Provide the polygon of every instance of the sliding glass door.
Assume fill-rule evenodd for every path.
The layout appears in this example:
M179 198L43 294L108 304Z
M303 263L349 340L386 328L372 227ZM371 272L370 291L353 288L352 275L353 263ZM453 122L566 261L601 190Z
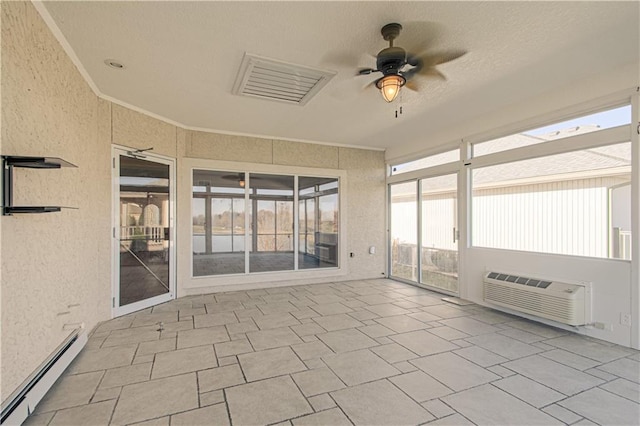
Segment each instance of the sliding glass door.
M458 236L457 213L457 173L389 185L390 211L390 276L449 293L458 294Z
M391 249L390 276L412 281L418 281L418 218L418 212L417 181L390 185L390 239Z
M429 178L420 180L421 220L420 255L421 267L420 283L432 287L454 293L458 293L458 249L457 200L457 173Z

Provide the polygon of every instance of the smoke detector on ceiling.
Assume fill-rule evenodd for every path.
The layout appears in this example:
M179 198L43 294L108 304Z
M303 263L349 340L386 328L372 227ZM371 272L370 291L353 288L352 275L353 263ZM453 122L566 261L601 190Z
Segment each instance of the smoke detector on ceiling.
M265 99L299 105L304 105L324 87L336 73L331 71L323 70L289 63L246 53L239 70L233 90L233 94Z

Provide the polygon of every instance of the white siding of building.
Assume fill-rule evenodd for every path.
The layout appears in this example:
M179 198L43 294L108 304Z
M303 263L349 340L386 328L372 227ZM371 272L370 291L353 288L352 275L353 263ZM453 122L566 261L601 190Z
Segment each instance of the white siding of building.
M457 250L457 243L453 241L453 230L457 227L456 223L457 211L456 213L457 203L455 192L447 194L435 195L423 197L422 206L422 222L423 226L422 241L422 247L451 250Z
M594 257L609 257L609 211L608 188L620 183L621 179L606 177L500 188L484 189L474 191L472 205L472 246Z

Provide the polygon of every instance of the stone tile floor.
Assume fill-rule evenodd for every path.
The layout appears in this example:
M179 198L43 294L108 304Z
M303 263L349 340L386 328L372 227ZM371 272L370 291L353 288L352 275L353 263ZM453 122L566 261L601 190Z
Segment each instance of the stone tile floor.
M445 425L486 424L496 425L573 424L637 425L640 421L640 352L566 332L475 305L459 306L442 301L439 294L389 280L382 279L222 293L181 298L146 310L104 322L96 328L83 351L28 418L27 425L100 425L104 424L177 425L413 425L422 424Z

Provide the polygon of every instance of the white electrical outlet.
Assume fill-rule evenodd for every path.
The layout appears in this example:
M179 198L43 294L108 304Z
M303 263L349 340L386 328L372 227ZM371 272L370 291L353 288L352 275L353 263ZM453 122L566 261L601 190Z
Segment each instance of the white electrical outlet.
M629 313L621 313L620 318L620 324L626 326L631 326L631 314Z

